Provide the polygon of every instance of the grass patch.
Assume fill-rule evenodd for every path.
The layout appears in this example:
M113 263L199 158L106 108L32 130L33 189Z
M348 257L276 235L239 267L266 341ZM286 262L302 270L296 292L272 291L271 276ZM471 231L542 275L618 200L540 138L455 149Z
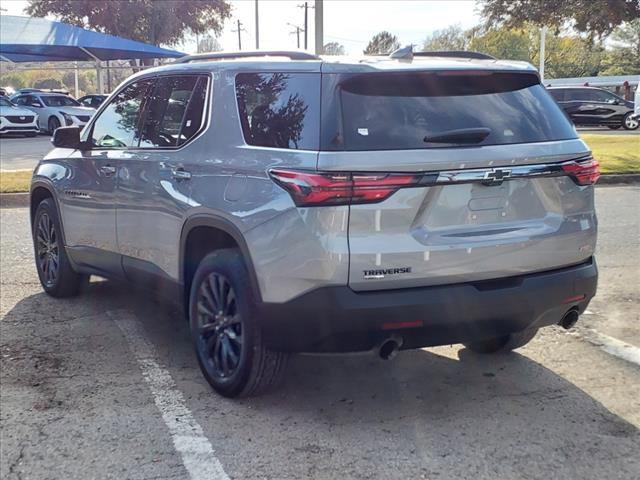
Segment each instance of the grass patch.
M32 175L32 171L28 170L22 170L18 171L4 171L0 172L0 193L5 193L28 192Z
M580 136L587 144L592 151L594 156L599 162L602 173L640 173L640 135L609 135L585 134Z

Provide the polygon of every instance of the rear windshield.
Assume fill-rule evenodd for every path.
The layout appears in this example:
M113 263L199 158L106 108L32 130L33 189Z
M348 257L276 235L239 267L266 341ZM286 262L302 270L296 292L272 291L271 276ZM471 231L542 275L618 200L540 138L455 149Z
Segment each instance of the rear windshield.
M47 106L52 107L77 106L81 105L74 99L70 97L59 95L61 96L41 96L42 100Z
M380 150L415 149L524 143L576 138L576 132L560 108L534 75L523 73L483 72L450 72L409 73L323 74L322 150Z

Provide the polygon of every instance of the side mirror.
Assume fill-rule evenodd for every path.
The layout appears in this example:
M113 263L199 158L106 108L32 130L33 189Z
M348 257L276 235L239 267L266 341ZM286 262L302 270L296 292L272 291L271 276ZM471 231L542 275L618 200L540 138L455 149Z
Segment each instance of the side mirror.
M85 145L80 139L80 128L77 126L66 126L57 128L53 133L52 142L53 146L59 148L82 149Z

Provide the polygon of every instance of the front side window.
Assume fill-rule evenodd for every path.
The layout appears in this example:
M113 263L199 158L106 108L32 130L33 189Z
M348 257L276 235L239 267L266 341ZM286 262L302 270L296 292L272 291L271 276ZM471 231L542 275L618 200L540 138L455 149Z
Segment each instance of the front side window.
M62 107L77 106L81 105L74 99L70 97L61 95L54 96L45 96L41 97L46 106L51 107Z
M101 113L92 126L91 144L96 148L124 148L138 145L138 124L140 111L143 101L146 97L152 84L150 80L142 80L131 84L118 93Z
M184 76L175 76L163 77L158 80L147 104L144 123L141 134L140 148L171 147L180 146L195 136L203 125L208 77L201 75L186 75Z
M242 129L246 143L254 146L296 149L317 150L319 142L320 90L320 75L311 73L241 73L236 76L236 93Z

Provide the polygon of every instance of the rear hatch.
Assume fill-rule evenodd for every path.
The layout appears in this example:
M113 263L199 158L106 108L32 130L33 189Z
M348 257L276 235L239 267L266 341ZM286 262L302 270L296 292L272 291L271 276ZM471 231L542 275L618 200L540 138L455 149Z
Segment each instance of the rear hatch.
M318 172L328 172L329 190L332 183L343 189L346 180L351 187L348 233L350 256L349 284L355 291L412 287L494 279L558 268L583 262L594 253L596 230L592 185L600 174L585 144L578 138L572 124L539 82L536 73L528 71L431 71L344 73L322 74L322 123Z

